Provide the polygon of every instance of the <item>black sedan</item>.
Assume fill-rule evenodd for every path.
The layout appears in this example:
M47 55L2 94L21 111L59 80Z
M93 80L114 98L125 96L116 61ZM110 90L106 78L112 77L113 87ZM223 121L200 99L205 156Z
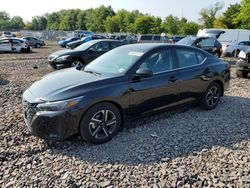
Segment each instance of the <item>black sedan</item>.
M122 42L116 40L104 39L100 39L98 40L92 40L85 43L73 49L62 50L52 53L48 58L49 63L53 69L57 69L71 67L80 67L84 66L98 57L116 47L123 45Z
M204 37L192 36L188 36L175 43L181 45L194 46L202 49L216 56L216 57L220 57L222 54L222 45L216 38L210 37Z
M66 48L73 49L80 45L84 43L92 40L102 39L106 39L108 38L102 35L92 35L94 36L89 36L83 37L79 40L71 42L66 44Z
M198 103L202 109L210 110L215 108L224 92L228 88L230 77L230 65L227 63L200 49L191 47L175 45L161 44L133 44L119 47L101 56L89 64L83 69L79 70L75 68L65 69L53 72L36 82L28 89L23 93L23 105L25 122L32 134L42 138L62 140L76 134L80 134L84 140L93 143L102 143L111 139L117 134L120 129L129 125L128 120L158 111L187 103Z

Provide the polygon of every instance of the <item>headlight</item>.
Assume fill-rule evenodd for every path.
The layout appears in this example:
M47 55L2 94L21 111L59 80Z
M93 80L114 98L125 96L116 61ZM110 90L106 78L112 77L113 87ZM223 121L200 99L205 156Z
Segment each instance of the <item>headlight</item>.
M38 108L42 111L58 111L63 110L74 107L78 104L83 97L83 96L75 98L59 101L53 102L51 102L41 103L37 105L37 109Z
M241 51L240 52L238 56L239 57L245 59L246 58L246 54L243 50Z
M68 59L67 58L71 55L63 55L65 56L60 56L55 59L56 62L64 61Z

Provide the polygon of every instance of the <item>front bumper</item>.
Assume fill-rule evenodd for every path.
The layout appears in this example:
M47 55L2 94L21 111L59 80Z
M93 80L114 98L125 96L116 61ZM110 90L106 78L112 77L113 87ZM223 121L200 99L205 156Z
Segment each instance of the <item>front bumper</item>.
M48 62L51 67L56 70L58 69L67 68L69 67L69 62L65 61L61 62L50 61Z
M63 140L68 138L73 135L78 133L78 127L80 122L80 118L79 114L76 110L72 109L67 111L39 111L36 106L36 104L28 103L24 98L23 101L23 108L24 114L23 112L25 123L29 130L32 135L45 139L56 140Z

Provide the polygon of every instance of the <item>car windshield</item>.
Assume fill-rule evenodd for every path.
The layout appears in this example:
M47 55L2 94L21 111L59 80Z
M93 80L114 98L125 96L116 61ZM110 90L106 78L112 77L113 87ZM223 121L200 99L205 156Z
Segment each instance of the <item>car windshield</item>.
M95 43L91 41L88 42L84 43L74 49L74 50L79 51L83 51L87 49L93 45Z
M186 37L182 39L175 44L185 45L192 46L194 42L196 39L195 37Z
M137 51L133 51L133 50L121 47L122 48L117 48L112 50L101 56L89 64L85 67L84 71L88 72L92 72L101 74L116 75L120 75L125 74L125 73L130 67L134 65L134 63L144 54L141 52Z

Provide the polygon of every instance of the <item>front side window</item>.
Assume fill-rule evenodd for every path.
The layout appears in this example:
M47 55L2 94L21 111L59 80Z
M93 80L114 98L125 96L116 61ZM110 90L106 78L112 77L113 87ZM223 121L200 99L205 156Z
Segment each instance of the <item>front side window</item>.
M100 42L96 44L93 46L94 49L99 52L104 51L108 51L109 49L109 43L107 42Z
M199 56L201 57L198 58L195 51L194 50L184 49L177 49L176 52L179 63L179 68L182 68L191 66L200 64L204 59L204 58L201 53Z
M156 52L155 52L147 57L145 59L142 63L140 67L141 68L147 68L151 70L154 74L171 70L172 68L173 70L173 62L170 50L161 50Z

